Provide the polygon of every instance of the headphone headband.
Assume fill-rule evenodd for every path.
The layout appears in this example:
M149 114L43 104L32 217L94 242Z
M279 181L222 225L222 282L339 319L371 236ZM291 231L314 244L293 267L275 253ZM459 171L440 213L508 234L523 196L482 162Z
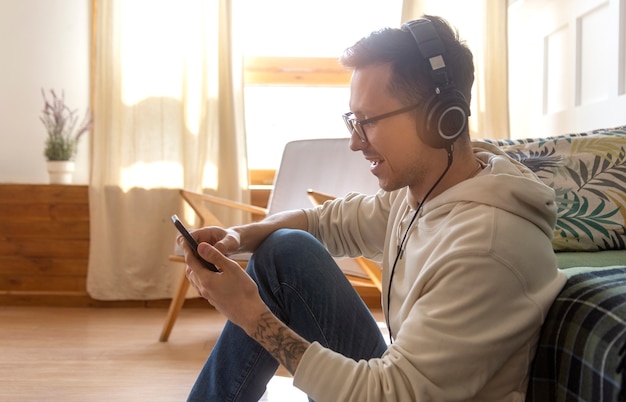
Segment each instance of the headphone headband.
M444 56L445 52L445 48L431 21L427 19L417 19L419 20L410 21L402 25L402 29L411 33L416 42L421 55L429 62L431 69L431 77L437 88L444 88L450 85Z
M402 24L402 30L410 32L416 42L420 55L429 62L431 79L435 87L435 92L427 101L425 105L425 124L421 134L423 141L435 148L443 148L449 146L463 133L467 125L467 119L470 113L466 98L452 83L449 78L445 58L445 47L432 22L427 17Z

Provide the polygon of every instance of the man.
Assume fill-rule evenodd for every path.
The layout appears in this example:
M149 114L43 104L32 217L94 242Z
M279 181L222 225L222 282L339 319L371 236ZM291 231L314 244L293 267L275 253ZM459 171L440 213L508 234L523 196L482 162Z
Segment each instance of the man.
M274 215L261 222L225 229L212 227L193 232L200 243L198 253L223 271L217 274L201 267L186 245L187 275L195 289L230 319L193 388L189 400L232 401L257 401L280 362L294 375L294 384L316 401L439 401L468 400L523 401L540 328L551 304L566 278L557 269L551 241L556 215L553 191L541 183L530 171L488 144L471 144L467 127L468 103L473 77L472 55L442 18L428 17L405 24L402 29L385 29L371 34L347 50L340 61L352 70L350 112L342 116L351 134L351 150L362 152L382 189L375 195L350 194L319 207ZM363 255L383 261L383 308L393 343L387 345L369 312L325 250L335 255ZM223 255L237 251L255 251L246 271Z

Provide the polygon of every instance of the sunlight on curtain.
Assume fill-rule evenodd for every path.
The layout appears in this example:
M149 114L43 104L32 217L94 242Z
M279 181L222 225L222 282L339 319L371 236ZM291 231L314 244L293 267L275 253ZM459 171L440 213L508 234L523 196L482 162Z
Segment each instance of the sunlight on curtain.
M158 161L147 163L139 161L134 163L128 167L121 168L120 186L124 192L128 192L133 188L143 188L147 189L166 188L177 188L181 187L181 178L183 175L182 165L179 163L163 161Z
M218 60L218 29L211 29L218 26L218 2L187 1L175 2L168 0L138 0L121 3L120 34L124 40L120 42L120 67L123 72L121 87L122 102L129 107L151 99L168 99L179 103L171 106L183 108L180 124L184 127L186 135L197 137L201 134L205 98L212 102L216 102L218 94L217 74L206 74L205 70L218 71L214 61ZM134 187L153 188L164 187L183 188L183 166L174 162L156 160L152 162L138 161L122 169L121 186L127 190ZM202 175L202 187L214 189L218 187L215 164L212 158L206 158L206 166L198 173ZM178 113L162 109L170 119ZM170 135L176 133L176 127L171 127ZM145 115L151 118L159 117Z
M182 74L186 63L185 44L187 40L198 41L198 36L187 36L185 27L194 26L194 23L184 24L187 14L195 15L199 12L189 13L189 3L181 1L180 6L174 7L166 1L152 0L132 0L134 1L121 3L119 29L122 40L119 45L121 54L120 67L124 74L122 78L122 101L127 105L134 105L149 97L170 97L181 101ZM199 48L199 44L194 43L191 48ZM201 82L195 82L196 86Z
M417 18L424 14L438 15L444 18L459 31L461 38L465 40L473 54L475 67L475 78L472 94L471 106L472 114L469 121L471 138L509 138L508 90L507 17L508 0L480 0L476 1L458 0L404 0L402 22Z
M94 123L90 188L90 210L91 242L87 287L91 297L107 300L169 298L182 269L171 268L167 258L173 252L176 233L168 218L173 212L192 219L192 214L184 215L178 188L207 192L241 202L249 201L243 108L242 76L238 54L231 38L230 0L108 0L96 3L96 66L94 100ZM225 222L236 223L243 219L242 215L223 212Z

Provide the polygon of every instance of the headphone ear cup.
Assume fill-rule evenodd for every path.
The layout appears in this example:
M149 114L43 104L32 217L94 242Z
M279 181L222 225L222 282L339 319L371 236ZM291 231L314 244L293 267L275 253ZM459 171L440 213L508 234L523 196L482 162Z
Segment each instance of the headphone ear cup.
M431 147L436 149L448 147L452 143L465 131L469 114L470 114L466 99L461 92L455 89L452 89L433 96L426 102L424 109L424 125L421 133L421 137L424 142Z

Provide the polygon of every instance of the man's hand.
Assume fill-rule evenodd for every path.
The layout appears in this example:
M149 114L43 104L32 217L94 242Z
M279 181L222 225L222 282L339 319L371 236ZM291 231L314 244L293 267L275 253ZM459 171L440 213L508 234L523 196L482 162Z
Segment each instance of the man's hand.
M214 226L210 226L195 230L194 230L192 234L199 244L205 242L212 245L222 254L227 255L239 251L241 246L239 233L231 228L226 229L224 228Z
M184 241L179 240L185 254L187 278L198 293L235 324L242 328L247 334L261 344L270 354L293 374L304 352L310 344L294 332L271 313L260 297L257 285L236 262L224 256L218 249L203 241L206 237L195 232L200 243L197 251L201 257L216 265L221 272L215 273L202 267ZM226 239L227 235L221 238Z

